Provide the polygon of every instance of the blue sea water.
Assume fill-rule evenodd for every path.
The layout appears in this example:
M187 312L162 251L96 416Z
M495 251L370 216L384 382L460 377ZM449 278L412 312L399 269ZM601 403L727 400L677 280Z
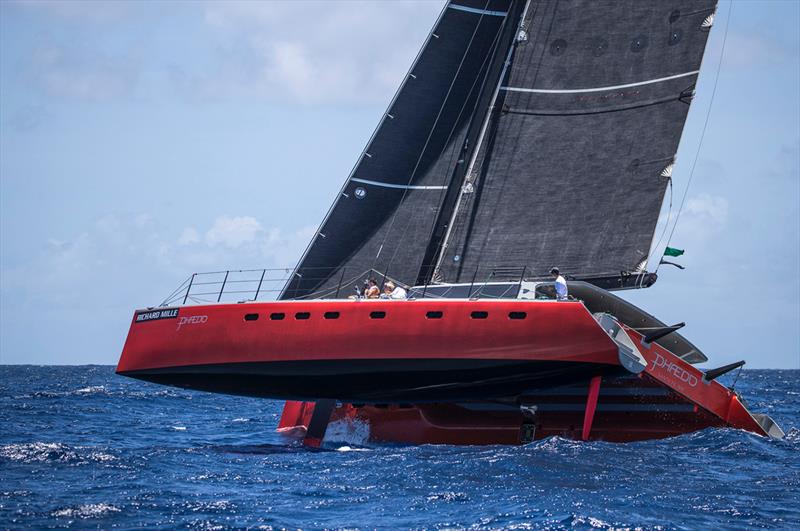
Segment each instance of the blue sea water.
M0 528L90 527L95 528L403 528L541 528L545 529L634 528L800 528L800 370L743 371L737 385L755 411L769 413L788 433L784 441L769 440L737 430L708 430L671 439L628 444L580 443L554 437L521 447L390 446L366 444L360 430L335 429L321 450L308 450L274 432L282 406L279 402L183 391L119 377L107 366L58 367L0 366Z

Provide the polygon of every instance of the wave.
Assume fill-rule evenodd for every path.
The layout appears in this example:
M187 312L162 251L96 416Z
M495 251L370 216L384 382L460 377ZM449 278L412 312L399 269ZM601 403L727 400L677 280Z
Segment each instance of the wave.
M72 447L59 443L34 442L0 446L0 458L23 463L48 462L57 462L73 464L98 463L106 463L118 460L115 456L90 447Z
M50 399L55 398L96 396L111 397L123 399L138 399L151 400L161 398L166 398L192 400L193 396L192 392L178 389L168 388L158 388L142 390L140 389L133 390L127 386L121 388L109 387L105 385L90 385L71 390L56 391L50 390L35 391L22 394L14 395L11 398L15 400L42 398L46 398Z
M86 504L75 507L70 507L56 510L52 512L52 516L59 517L87 519L90 518L96 518L111 513L121 512L121 509L109 504L103 503L99 503L95 504Z
M275 431L284 402L174 389L117 377L111 368L6 369L0 385L0 504L8 516L0 527L29 528L81 527L230 528L443 528L552 529L758 527L799 529L800 456L800 372L743 372L738 385L757 412L775 406L774 419L787 431L784 441L774 441L736 430L710 429L667 439L631 443L581 442L555 436L523 446L416 446L369 442L367 423L340 421L331 423L322 449L311 449Z
M79 389L74 391L74 394L82 395L91 394L95 394L106 393L106 388L102 384L98 386L90 386Z

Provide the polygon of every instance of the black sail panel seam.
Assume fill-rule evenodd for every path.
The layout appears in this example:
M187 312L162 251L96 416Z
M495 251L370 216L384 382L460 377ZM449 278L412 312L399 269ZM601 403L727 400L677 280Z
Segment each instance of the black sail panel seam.
M588 110L560 111L555 111L511 108L503 109L503 114L535 115L536 116L574 116L598 114L621 112L643 108L681 100L680 96L672 96L656 100L623 106L602 109Z

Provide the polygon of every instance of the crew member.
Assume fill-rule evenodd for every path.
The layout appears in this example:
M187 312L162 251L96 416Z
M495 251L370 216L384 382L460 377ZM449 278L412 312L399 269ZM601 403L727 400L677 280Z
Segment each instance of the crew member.
M377 282L374 278L370 278L367 282L367 286L364 293L364 297L368 299L376 299L380 297L380 291L378 287Z
M560 275L559 269L557 267L553 267L550 272L554 279L554 285L556 293L556 299L559 301L564 301L568 300L568 290L566 281L564 277Z
M388 281L384 286L384 297L392 299L403 299L407 298L407 293L405 289L399 286L396 286L392 281Z

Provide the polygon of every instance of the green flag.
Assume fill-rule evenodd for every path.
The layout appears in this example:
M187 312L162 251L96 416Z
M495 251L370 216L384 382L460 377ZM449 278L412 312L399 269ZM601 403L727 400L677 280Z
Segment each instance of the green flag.
M678 257L684 254L684 250L678 249L676 248L666 247L664 252L664 256Z

